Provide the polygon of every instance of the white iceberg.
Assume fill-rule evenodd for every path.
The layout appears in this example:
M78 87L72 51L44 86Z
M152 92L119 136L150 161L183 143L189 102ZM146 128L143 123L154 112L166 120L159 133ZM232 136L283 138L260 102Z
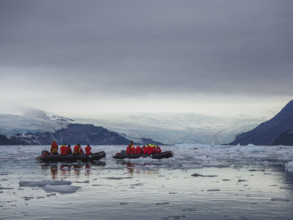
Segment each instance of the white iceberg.
M43 180L41 181L19 181L19 186L22 187L26 186L27 187L43 187L47 185L70 185L73 183L70 181L55 181L47 180Z
M293 172L293 161L291 161L286 164L285 165L287 171L289 172Z
M75 186L67 185L47 185L42 188L47 192L57 192L62 194L69 193L75 193L79 187Z

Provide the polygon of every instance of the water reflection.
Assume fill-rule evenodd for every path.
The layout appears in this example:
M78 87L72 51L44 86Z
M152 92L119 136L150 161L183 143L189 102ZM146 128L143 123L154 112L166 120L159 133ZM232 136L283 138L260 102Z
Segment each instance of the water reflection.
M90 177L91 173L92 167L95 167L106 166L106 163L102 161L98 161L100 162L90 163L42 163L41 165L41 169L45 172L46 172L50 171L51 179L53 180L57 180L59 176L59 174L61 178L65 178L69 177L73 174L75 178L79 178L83 173L84 175L85 176Z
M155 165L157 165L157 164L149 162L150 163L139 163L127 162L122 160L122 161L119 160L115 162L117 165L124 166L126 169L127 173L131 175L132 177L134 174L139 175L158 175L159 171L159 167Z

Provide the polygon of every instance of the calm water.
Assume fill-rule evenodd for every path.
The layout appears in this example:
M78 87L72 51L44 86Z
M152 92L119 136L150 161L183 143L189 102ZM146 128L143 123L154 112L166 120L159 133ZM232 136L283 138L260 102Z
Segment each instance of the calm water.
M105 159L96 164L62 164L58 163L50 164L43 164L36 162L33 157L39 154L26 155L19 159L15 159L14 155L24 150L22 146L6 152L2 151L0 159L0 219L293 219L293 173L287 172L281 162L248 164L230 164L226 166L196 167L190 167L193 159L186 159L179 167L175 159L156 161L151 160L119 161L112 159L109 153L115 152L117 148L112 147ZM39 181L42 180L64 180L71 181L73 186L81 187L74 193L63 194L56 192L47 192L41 187L19 187L19 181ZM36 147L31 147L29 152L35 152ZM197 173L204 176L191 176Z

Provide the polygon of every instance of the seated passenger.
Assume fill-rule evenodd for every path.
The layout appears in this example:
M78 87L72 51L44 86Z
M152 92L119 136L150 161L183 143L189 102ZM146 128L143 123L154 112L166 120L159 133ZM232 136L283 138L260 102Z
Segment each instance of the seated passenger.
M82 154L84 154L83 150L80 146L80 144L78 144L74 146L74 149L73 154L77 155Z
M62 155L64 156L68 154L68 149L66 145L64 144L60 147L60 151L61 155Z
M157 145L155 152L158 153L162 153L162 151L160 147L158 146Z
M132 144L131 149L131 154L136 154L136 149Z
M142 153L143 153L146 147L145 146L144 144L142 148Z
M89 145L88 143L86 147L85 146L85 151L87 155L91 155L91 153L92 155L91 150L92 149Z
M138 144L135 150L136 152L136 154L142 154L142 149Z
M80 150L80 154L84 154L84 152L81 146L79 149Z
M130 155L131 153L131 145L128 145L126 150L126 154Z
M149 150L150 144L146 146L143 152L144 154L148 154L149 152Z
M152 154L153 152L153 148L151 144L150 144L146 147L145 152L147 154Z

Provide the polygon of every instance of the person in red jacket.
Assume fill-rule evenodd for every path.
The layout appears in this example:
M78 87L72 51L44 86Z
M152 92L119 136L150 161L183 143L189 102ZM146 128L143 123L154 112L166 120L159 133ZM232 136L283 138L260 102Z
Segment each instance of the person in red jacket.
M128 145L126 150L126 154L132 154L133 150L131 149L135 146L133 146L133 141L130 141L130 144Z
M162 151L160 147L158 146L157 145L155 152L158 153L162 153Z
M56 141L54 139L51 145L51 154L58 154L58 145Z
M148 146L144 148L143 153L144 154L148 154Z
M130 155L131 153L131 145L128 145L126 150L126 154Z
M91 155L91 153L92 155L91 150L92 149L89 145L88 143L86 147L85 146L85 151L87 155Z
M149 155L150 154L154 153L154 145L150 145L149 151Z
M135 150L136 152L136 154L141 154L142 153L142 149L138 144Z
M145 149L144 152L144 154L152 154L153 153L153 149L150 143Z
M64 156L68 154L68 149L66 145L64 144L60 147L60 151L61 155L62 155Z
M131 154L136 154L136 149L134 145L132 145L131 148Z
M142 147L142 153L144 153L146 147L145 146L144 144Z
M80 154L84 154L84 152L81 146L79 145Z
M80 154L84 154L83 150L80 146L80 144L78 144L74 146L74 149L73 154L77 155Z

